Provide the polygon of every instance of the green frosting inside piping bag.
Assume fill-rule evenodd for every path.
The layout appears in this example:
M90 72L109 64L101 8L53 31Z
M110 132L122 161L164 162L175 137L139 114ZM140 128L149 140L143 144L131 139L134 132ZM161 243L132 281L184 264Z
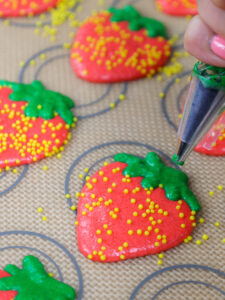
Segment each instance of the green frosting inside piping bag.
M71 110L74 106L73 101L68 97L56 92L46 89L40 81L33 81L31 84L17 83L1 80L0 81L0 86L4 86L11 87L13 91L9 96L10 100L15 101L24 101L28 102L24 112L27 117L41 117L47 120L55 118L55 112L58 113L65 122L70 125L74 122L74 117Z
M115 22L128 21L130 30L135 31L137 31L143 28L147 30L149 38L150 37L154 37L161 36L165 38L167 37L166 32L165 25L159 21L151 18L143 17L140 14L133 6L128 5L121 8L123 9L118 9L114 7L109 8L108 11L112 14L111 21Z
M198 62L197 62L194 67L193 71L193 75L198 77L201 81L204 86L204 87L208 88L221 89L225 90L225 68L222 68L205 64L206 63Z
M179 170L165 166L159 156L154 152L149 152L145 158L140 158L136 156L124 153L121 153L114 156L114 160L125 163L128 165L123 172L124 175L130 175L130 177L143 177L141 184L143 188L155 188L159 187L159 184L162 184L166 194L166 196L169 200L176 201L182 199L188 204L192 211L200 211L200 206L196 198L192 192L188 187L188 178L186 174Z
M74 289L68 285L58 281L48 275L43 266L41 262L36 257L32 256L26 256L23 260L23 269L20 269L14 265L6 265L5 271L11 275L10 277L5 277L0 280L0 291L17 291L18 293L15 299L19 300L74 300L76 297L76 293Z

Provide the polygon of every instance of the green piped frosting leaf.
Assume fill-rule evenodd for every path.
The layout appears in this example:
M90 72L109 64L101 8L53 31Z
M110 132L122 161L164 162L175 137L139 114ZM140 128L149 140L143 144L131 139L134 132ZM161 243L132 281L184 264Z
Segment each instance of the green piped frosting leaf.
M131 31L137 31L143 28L147 29L148 35L149 37L153 37L161 36L165 38L167 38L165 25L159 21L155 19L144 17L140 15L140 14L133 6L127 5L120 9L113 7L109 8L108 11L112 14L111 21L113 22L117 22L128 21L129 23L129 27Z
M168 199L173 201L177 201L182 199L188 204L192 211L200 211L200 206L196 198L192 192L188 187L188 178L186 174L179 170L165 166L159 156L154 152L149 152L145 158L140 158L136 156L124 153L121 153L114 156L114 160L118 162L122 162L128 165L123 172L124 175L130 175L130 177L143 177L141 184L143 188L155 188L159 187L159 184L162 184Z
M193 71L193 75L199 77L202 83L206 88L210 88L219 89L225 90L225 68L218 67L205 64L205 63L198 61L195 65Z
M74 117L71 110L74 106L73 101L68 97L59 93L46 89L40 81L33 81L31 84L17 83L1 80L0 81L0 86L4 86L11 87L13 91L9 96L10 100L15 101L24 101L28 102L28 103L24 111L25 115L29 117L41 117L47 120L55 118L55 112L58 113L65 122L70 125L73 123Z
M36 257L32 256L26 256L23 260L23 269L20 269L14 265L6 265L5 271L11 275L11 277L5 277L0 280L0 291L17 291L18 295L16 296L15 300L73 300L76 298L76 293L74 289L68 285L58 281L48 275L43 266L41 262Z

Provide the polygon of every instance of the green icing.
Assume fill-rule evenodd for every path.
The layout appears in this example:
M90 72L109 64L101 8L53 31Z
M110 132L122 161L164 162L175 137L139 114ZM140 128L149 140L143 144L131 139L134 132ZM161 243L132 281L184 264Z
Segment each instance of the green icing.
M159 187L159 184L162 184L166 194L167 198L173 201L177 201L182 199L188 204L192 211L200 211L200 206L196 198L192 192L188 187L188 178L186 174L179 170L165 166L159 156L154 152L149 152L145 158L140 158L136 156L124 153L121 153L114 156L114 160L125 163L128 165L123 172L124 175L129 175L132 177L143 177L141 184L143 188L155 188Z
M167 37L165 25L159 21L151 18L143 17L140 14L133 6L127 5L120 9L113 7L109 8L108 11L112 14L111 21L115 22L128 21L130 30L135 31L137 31L143 28L145 28L148 32L148 36L150 37L154 37L161 36L165 38Z
M55 115L55 112L58 113L65 122L70 125L74 122L74 117L71 110L74 106L73 101L68 97L56 92L46 89L40 81L33 81L31 84L17 83L1 80L0 81L0 86L4 86L11 87L14 91L9 95L10 100L17 101L27 101L28 103L24 111L25 115L29 117L41 117L46 120L53 119Z
M76 297L76 293L74 289L68 285L58 281L48 275L43 266L41 262L36 257L32 256L26 256L23 260L23 269L20 269L14 265L6 265L5 271L9 273L12 277L7 277L0 279L0 291L9 291L11 290L19 292L15 299L18 300L74 300Z
M205 64L206 63L198 62L197 62L194 67L193 71L193 75L199 77L199 78L205 87L225 90L225 68L222 68Z
M184 165L184 161L182 161L178 162L178 157L175 153L172 158L172 161L178 165L183 166Z

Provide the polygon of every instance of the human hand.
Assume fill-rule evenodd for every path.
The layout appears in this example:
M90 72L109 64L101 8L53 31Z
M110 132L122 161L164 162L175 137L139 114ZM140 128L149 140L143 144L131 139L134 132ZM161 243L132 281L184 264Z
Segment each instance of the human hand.
M221 67L225 67L225 0L197 0L198 6L199 15L195 16L191 21L189 25L185 34L184 46L187 51L198 59L208 64Z

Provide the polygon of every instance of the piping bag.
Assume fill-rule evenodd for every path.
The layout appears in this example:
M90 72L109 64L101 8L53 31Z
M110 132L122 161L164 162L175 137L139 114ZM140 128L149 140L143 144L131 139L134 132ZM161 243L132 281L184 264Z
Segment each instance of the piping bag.
M211 66L201 62L197 62L194 67L186 100L182 117L177 134L178 136L178 141L176 153L173 157L173 161L182 166L187 157L204 136L225 109L225 68ZM220 130L213 138L216 142L220 134ZM211 141L209 145L205 144L204 146L209 148L213 145Z

